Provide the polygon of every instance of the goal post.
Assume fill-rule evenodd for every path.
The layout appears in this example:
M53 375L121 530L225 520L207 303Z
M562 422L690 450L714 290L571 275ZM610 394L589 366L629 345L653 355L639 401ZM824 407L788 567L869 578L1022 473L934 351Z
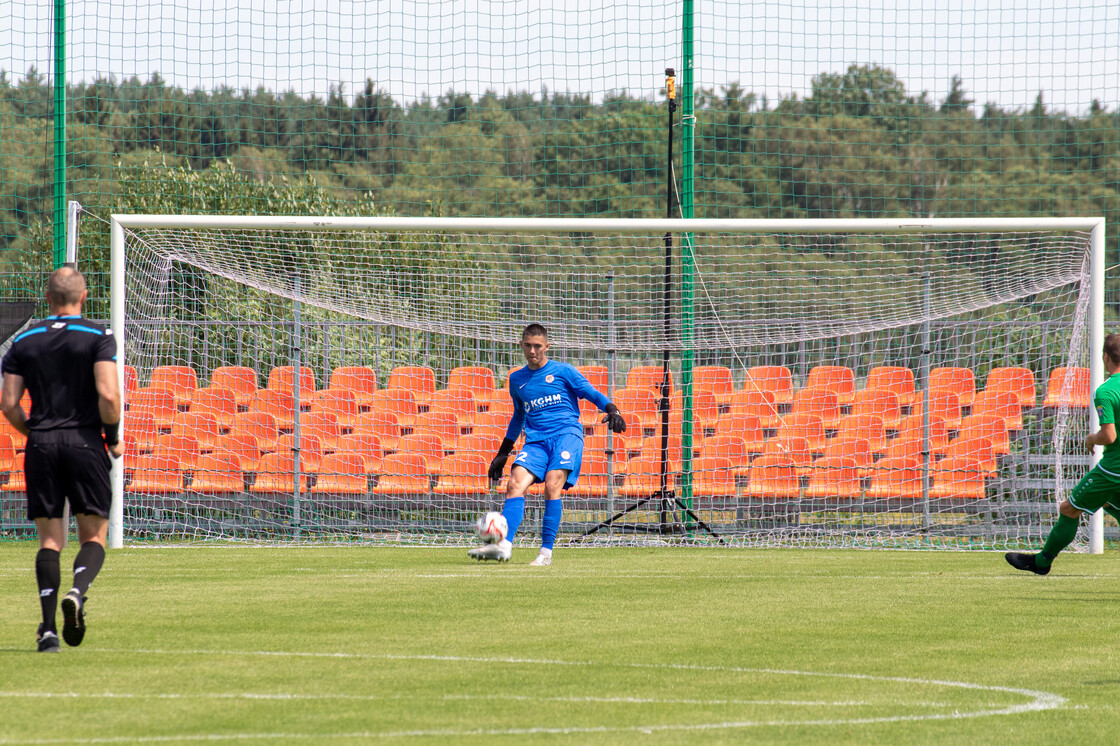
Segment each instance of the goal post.
M627 436L619 447L584 418L591 456L585 456L587 489L566 501L564 536L571 540L643 495L642 469L652 468L656 418L668 418L676 493L695 513L667 505L612 523L602 542L702 542L697 516L734 544L812 546L1013 547L1035 543L1053 518L1055 500L1090 465L1077 451L1081 431L1098 423L1084 396L1103 381L1104 220L1100 218L880 219L809 220L599 219L113 215L111 325L118 339L121 384L130 365L145 389L157 367L189 368L202 389L219 367L248 368L265 391L270 371L286 367L310 371L308 387L294 386L293 423L280 422L280 433L331 418L310 416L341 367L367 368L389 399L392 375L406 368L426 371L432 382L402 396L432 430L453 422L447 442L495 427L508 371L519 366L516 343L521 327L534 320L546 324L557 360L611 373L614 391L641 389L641 368L656 367L666 351L673 359L674 398L642 411L645 394L620 394L650 437ZM183 540L222 539L462 543L473 511L502 501L492 486L467 500L450 488L453 446L429 462L418 498L388 488L417 437L399 451L383 447L368 471L368 494L322 497L326 477L302 436L287 433L295 455L290 500L261 500L246 469L245 493L214 500L191 491L197 473L182 465L182 493L147 493L125 480L125 463L114 466L110 544L123 545L126 525L138 535ZM984 405L1011 406L983 384L995 370L1028 370L1041 394L989 417ZM458 391L465 369L481 370L492 382L456 414L454 402L427 403L434 392ZM896 494L880 464L904 470L917 459L921 490ZM1007 427L977 440L992 452L962 452L970 423L990 425L994 417ZM879 396L873 383L887 369L913 382L912 391ZM791 399L779 401L758 370L784 370ZM952 394L928 373L965 375L971 387ZM665 281L661 240L674 235L677 265ZM1090 522L1088 549L1102 551L1103 525L1099 513ZM742 454L718 451L747 441L751 425L760 437ZM787 467L797 471L784 490L767 481ZM730 383L729 392L694 378L699 370ZM191 412L190 396L180 396L170 418ZM941 443L942 404L956 406ZM847 375L847 383L821 382L826 368ZM803 455L795 448L818 428L820 437ZM604 486L597 472L605 452L609 478ZM857 452L837 456L848 439ZM418 435L401 422L400 437ZM122 430L137 409L130 403Z

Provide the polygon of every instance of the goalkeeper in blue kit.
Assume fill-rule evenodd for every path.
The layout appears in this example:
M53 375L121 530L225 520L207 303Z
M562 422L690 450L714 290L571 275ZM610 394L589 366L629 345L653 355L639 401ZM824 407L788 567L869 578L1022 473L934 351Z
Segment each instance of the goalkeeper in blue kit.
M508 389L515 409L505 437L487 472L491 480L498 481L517 438L524 429L525 443L515 459L509 476L502 513L508 524L508 534L502 542L470 549L469 557L479 560L507 561L511 558L513 540L524 513L526 491L533 483L544 482L545 502L542 524L542 545L538 557L530 564L536 566L549 565L562 514L561 492L575 485L578 479L583 453L583 430L579 420L578 398L586 398L607 414L603 420L614 433L625 432L625 422L618 409L573 366L547 359L549 344L546 328L538 324L530 324L524 329L520 343L527 365L510 374Z

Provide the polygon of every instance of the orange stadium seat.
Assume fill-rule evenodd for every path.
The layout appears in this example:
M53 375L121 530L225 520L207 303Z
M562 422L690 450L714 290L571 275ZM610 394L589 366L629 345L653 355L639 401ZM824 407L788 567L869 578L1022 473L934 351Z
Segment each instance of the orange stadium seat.
M166 365L156 367L152 372L149 383L149 388L162 388L171 391L175 397L176 406L183 408L188 406L197 388L197 372L189 366Z
M791 370L783 366L754 366L747 369L741 391L761 391L768 392L772 395L774 403L780 405L791 404L793 400L793 387Z
M762 427L768 429L774 429L780 426L782 419L773 392L744 389L733 393L729 401L729 411L721 416L721 419L730 415L749 415L757 418Z
M26 448L26 436L16 430L8 421L5 417L0 416L0 433L8 435L17 449L22 450ZM131 412L128 417L134 416ZM144 415L150 418L151 415Z
M1005 391L1013 393L1018 397L1020 407L1030 408L1037 405L1035 377L1033 371L1024 367L1000 367L992 369L988 376L985 392L994 391Z
M381 462L385 455L378 436L367 433L353 433L343 436L339 439L336 453L343 454L350 453L362 456L367 474L375 473L380 467Z
M855 378L852 369L845 366L821 365L814 367L810 370L805 383L804 389L825 388L835 392L839 405L851 405L855 391Z
M874 390L889 391L897 396L899 404L904 407L912 406L917 397L914 374L911 369L899 366L876 366L869 371L867 380L865 384L865 390Z
M345 391L350 393L359 408L368 408L372 406L372 394L378 390L378 384L376 372L371 368L363 366L339 366L332 371L326 391Z
M751 453L747 448L746 443L743 438L733 435L717 435L705 440L701 454L705 456L718 456L730 459L735 470L743 470L749 466Z
M732 460L724 456L709 455L698 458L693 465L693 495L700 497L734 497L737 492L735 471L736 465Z
M971 416L984 415L998 417L1003 419L1007 430L1019 430L1023 429L1022 411L1018 394L1012 391L1002 390L986 390L977 394L974 400L971 412Z
M980 436L963 436L955 439L947 446L943 453L944 459L949 459L955 457L967 458L976 462L987 476L994 476L997 468L996 455L993 450L992 441L988 438Z
M146 452L152 449L159 434L160 430L154 417L151 413L143 411L130 411L125 419L121 437L128 439L138 451Z
M878 389L865 389L855 393L853 397L851 415L875 415L882 418L884 428L891 430L897 429L902 419L901 406L897 395L890 391Z
M800 482L794 463L788 454L769 454L761 456L752 463L749 475L749 482L743 495L758 500L797 500L800 496Z
M272 451L276 449L276 443L281 434L275 417L267 412L248 411L239 413L231 424L230 435L241 435L253 437L262 451Z
M929 496L934 499L967 500L976 500L985 498L985 469L974 459L960 456L942 459L931 471L933 482Z
M635 416L645 427L652 428L654 423L659 422L659 416L657 400L651 389L645 388L625 388L615 392L613 402L618 408L621 414L627 423L627 431L631 429L631 416Z
M919 411L904 418L900 424L896 440L912 440L917 442L920 446L924 439L923 430L924 426L922 414L919 407ZM948 430L945 417L932 412L929 416L929 434L931 451L939 452L949 443Z
M806 439L809 451L816 453L822 453L825 449L827 443L826 430L823 419L817 414L809 412L787 414L777 432L777 438L801 437Z
M354 392L346 389L327 389L315 393L311 401L311 413L332 413L344 430L350 429L361 410Z
M886 432L882 418L875 414L852 414L843 418L840 422L835 435L835 439L864 439L868 441L868 446L871 453L879 453L887 447L887 439Z
M172 434L160 434L151 455L173 456L179 463L182 470L189 470L195 467L201 454L201 450L197 438L188 435Z
M472 392L487 392L495 389L495 378L492 370L488 367L476 366L460 366L452 369L449 374L447 389L464 388Z
M947 429L954 430L959 427L961 418L961 404L958 394L954 391L946 389L932 389L927 392L923 392L923 397L928 396L930 404L929 410L931 417L936 416L943 420ZM922 415L924 410L924 401L920 398L912 407L911 414L908 418Z
M474 401L480 413L493 411L508 415L512 414L513 405L509 390L503 388L478 391L473 392Z
M607 471L607 461L605 453L599 450L591 451L585 449L579 479L575 487L565 493L574 497L593 498L603 498L608 495L609 477Z
M193 470L190 486L190 491L205 494L219 494L240 493L244 488L244 476L241 466L241 460L236 454L225 451L219 451L201 455Z
M853 460L862 477L869 476L871 467L874 463L874 453L871 449L869 440L863 438L839 437L830 440L826 447L823 458L845 457Z
M624 482L618 493L625 497L641 497L648 496L661 489L661 460L660 455L656 450L649 454L643 453L641 457L629 462ZM666 473L666 489L673 489L675 484L675 476L670 468Z
M172 435L181 435L194 437L197 441L200 451L207 452L215 449L215 444L221 436L221 427L217 419L212 415L207 413L186 411L177 413L172 423L171 430Z
M222 430L228 430L239 409L235 393L228 389L222 388L209 387L195 391L188 411L194 413L206 414L215 418Z
M426 432L416 432L412 434L404 436L398 441L397 447L398 453L415 453L420 455L424 458L429 474L434 475L439 473L442 462L446 455L444 443L438 435Z
M940 389L951 391L957 394L960 406L965 407L971 406L975 395L975 383L973 371L969 368L959 367L940 367L930 370L929 389L934 390Z
M594 365L583 365L577 366L577 370L582 374L595 389L607 396L609 388L608 368L606 366ZM508 377L506 387L508 390Z
M593 387L606 396L608 395L608 369L604 366L578 366L578 370L588 381ZM586 427L593 427L598 425L604 415L590 400L580 399L578 404L580 411L580 423Z
M300 441L300 460L301 470L307 474L313 474L318 472L323 458L322 442L316 435L301 433ZM286 434L277 439L276 452L281 453L294 453L296 441L294 434Z
M275 418L277 426L282 430L289 431L293 429L295 413L294 400L291 394L272 389L260 389L256 393L249 406L249 411L268 414Z
M473 422L473 427L490 427L499 428L504 432L511 420L512 416L512 411L508 413L493 410L486 412L481 412L476 414Z
M920 499L923 495L921 462L911 458L884 458L875 464L872 470L870 485L866 493L866 499L883 500L897 499L912 500Z
M26 492L26 487L24 461L25 456L22 452L16 455L12 465L8 472L7 481L0 487L0 491L9 492Z
M457 453L475 453L485 455L488 460L492 459L500 446L503 436L490 434L472 434L459 437L455 451ZM587 453L591 443L591 436L587 436L586 441L585 454Z
M395 415L399 424L402 428L411 429L419 412L416 399L413 391L400 388L388 388L377 392L373 396L372 412Z
M225 453L234 455L238 457L240 468L245 471L255 471L257 464L263 453L256 437L244 432L232 432L220 437L213 453Z
M718 405L728 405L730 397L734 390L734 380L730 369L725 366L698 366L693 369L693 391L706 391L712 394Z
M145 412L151 415L160 428L169 430L175 415L178 411L175 401L175 396L170 390L161 388L140 388L133 393L128 403L128 413Z
M413 434L428 433L436 435L440 438L446 450L451 451L457 450L458 441L462 435L459 416L451 412L432 411L418 415L413 430Z
M478 410L471 390L460 387L437 390L431 395L428 405L428 411L435 413L448 413L456 415L459 419L459 423L463 426L468 426L473 423Z
M719 407L714 394L705 390L698 390L693 392L693 399L692 403L694 426L693 431L695 440L702 440L706 430L715 430L720 414ZM672 396L670 402L670 424L672 429L679 431L683 420L683 392L678 390Z
M0 472L11 472L16 462L17 452L14 441L8 433L0 433Z
M854 459L846 456L835 456L819 459L814 463L805 492L805 497L833 499L855 499L861 497L862 489L859 469Z
M152 494L170 494L183 492L184 478L179 459L173 455L152 453L154 454L136 456L130 465L133 477L125 487L125 492Z
M660 397L665 373L663 366L634 366L627 373L625 389L645 389L651 391L655 397ZM673 389L673 375L671 369L668 373L668 380L670 393Z
M1053 370L1049 376L1047 388L1043 403L1044 407L1055 408L1064 405L1074 408L1086 408L1091 406L1091 399L1089 369L1082 367L1070 368L1060 367ZM1066 382L1067 374L1069 378L1068 390Z
M387 452L396 451L399 440L402 436L402 428L396 414L392 412L374 410L370 412L359 414L352 424L352 433L357 434L365 434L377 436L382 447Z
M300 428L302 434L315 437L319 440L323 453L331 453L338 450L338 442L343 433L337 417L333 412L313 411L306 413L301 413Z
M276 366L269 373L267 384L268 389L285 393L294 397L294 386L296 375L294 366ZM307 401L316 389L314 374L311 368L301 365L299 375L299 391L301 402Z
M809 475L813 461L813 451L808 440L802 436L793 435L791 436L777 437L767 442L763 456L772 455L781 455L787 457L793 464L799 477Z
M130 394L139 388L139 380L137 371L135 367L131 365L123 365L124 381L124 398L127 400L129 394Z
M317 494L346 495L364 495L368 493L369 483L367 466L364 458L360 453L339 453L325 455L311 492Z
M888 446L882 453L882 459L893 459L906 458L916 460L920 463L922 459L922 442L919 431L918 439L913 439L912 434L905 437L900 436L888 442ZM937 452L931 446L931 460ZM942 450L948 446L948 441L940 447Z
M679 470L682 457L682 441L679 434L670 432L667 442L667 454L670 470L675 471ZM656 435L644 438L641 447L641 456L660 458L662 447L662 439L660 433Z
M430 368L422 366L404 366L395 368L391 371L386 389L403 389L411 392L413 400L416 404L427 405L429 399L436 389L434 371Z
M957 438L982 437L991 441L994 453L998 455L1007 455L1011 453L1009 433L1006 427L1006 423L1003 419L992 415L975 414L962 418Z
M766 433L758 417L751 414L741 414L729 413L721 416L717 423L715 437L730 436L741 438L748 453L761 453L764 447ZM707 448L708 440L704 440L704 448Z
M792 414L814 414L820 417L826 429L836 429L843 417L838 393L833 389L821 387L800 389L795 395L791 410Z
M256 370L243 366L221 366L212 371L209 388L224 388L233 392L239 408L243 410L248 408L258 387L258 380Z
M293 452L288 450L267 453L262 456L257 466L256 478L249 490L255 493L272 493L291 494L295 485L295 458ZM306 473L301 470L301 475L299 481L299 493L306 493L308 481Z
M480 498L488 496L490 492L490 483L487 475L490 459L478 453L457 453L444 459L435 485L432 489L433 494L452 496L472 496Z
M413 452L401 452L388 455L382 462L377 483L371 490L372 494L385 495L428 494L430 480L426 460L422 454Z

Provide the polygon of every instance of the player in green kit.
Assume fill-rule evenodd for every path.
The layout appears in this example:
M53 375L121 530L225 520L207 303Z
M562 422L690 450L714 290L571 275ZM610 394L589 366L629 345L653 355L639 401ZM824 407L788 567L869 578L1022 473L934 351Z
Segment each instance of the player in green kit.
M1054 558L1075 539L1081 513L1091 515L1101 508L1120 522L1120 444L1117 440L1116 425L1120 418L1120 375L1116 375L1120 368L1120 334L1106 335L1102 354L1105 370L1109 377L1095 392L1093 404L1096 409L1100 426L1098 431L1086 437L1085 446L1091 454L1097 445L1103 446L1103 455L1098 465L1085 475L1073 489L1069 497L1060 504L1058 522L1052 529L1041 551L1035 554L1010 552L1005 555L1007 562L1017 569L1028 571L1041 575L1048 575Z

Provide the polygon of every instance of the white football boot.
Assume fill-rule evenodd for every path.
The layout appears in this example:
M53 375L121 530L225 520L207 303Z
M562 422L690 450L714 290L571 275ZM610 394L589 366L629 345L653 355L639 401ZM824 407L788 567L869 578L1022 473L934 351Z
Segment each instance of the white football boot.
M468 555L470 558L481 561L488 561L492 560L500 562L508 562L512 554L512 543L506 540L504 540L496 544L486 544L469 550Z
M530 564L530 566L551 566L552 551L541 547L540 553Z

